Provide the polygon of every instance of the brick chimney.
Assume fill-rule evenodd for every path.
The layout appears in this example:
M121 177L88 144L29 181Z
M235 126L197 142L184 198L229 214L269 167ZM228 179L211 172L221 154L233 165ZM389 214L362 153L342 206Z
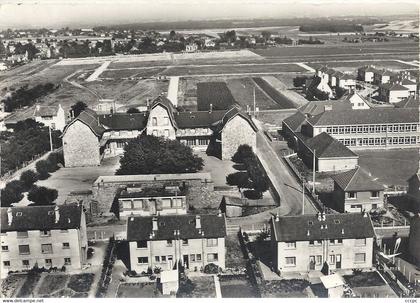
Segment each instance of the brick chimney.
M8 221L8 225L11 226L13 220L13 216L11 207L10 206L7 210Z
M201 229L201 219L199 215L196 215L195 222L195 224L197 229Z
M59 207L56 205L54 209L55 217L55 223L57 224L59 222L60 216Z
M152 222L152 229L153 231L157 231L158 229L158 222L157 217L153 217Z

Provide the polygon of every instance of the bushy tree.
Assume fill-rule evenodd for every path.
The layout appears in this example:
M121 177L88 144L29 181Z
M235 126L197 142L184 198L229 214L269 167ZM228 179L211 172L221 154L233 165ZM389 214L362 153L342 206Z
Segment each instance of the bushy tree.
M22 173L20 177L20 182L21 180L23 184L25 188L26 189L30 189L33 184L38 181L38 175L35 171L31 170L27 170Z
M129 108L127 111L127 113L140 113L140 111L136 108Z
M244 144L242 145L240 145L235 153L232 158L232 161L236 163L245 163L247 158L252 157L254 154L251 146Z
M78 102L71 106L71 110L73 111L73 114L75 118L84 110L88 107L87 104L81 101Z
M262 166L258 161L258 160L255 155L247 164L247 170L249 174L250 178L252 182L252 187L259 195L259 197L262 197L262 193L269 189L269 183L268 178Z
M249 188L251 187L251 183L249 177L248 172L244 171L245 172L237 172L229 174L226 178L227 185L228 184L233 186L237 186L239 189L244 188Z
M24 185L22 181L18 180L14 180L6 184L5 189L4 187L1 191L1 207L9 207L12 203L16 203L20 201L23 197Z
M52 202L57 199L58 195L58 194L57 190L48 188L46 187L40 187L33 185L28 194L28 199L33 202L34 202L35 205L49 205L53 204Z
M293 83L294 87L301 87L305 85L306 84L306 80L310 78L309 77L303 76L298 76L294 78L293 79Z
M187 173L196 172L202 169L203 165L203 159L193 153L192 149L176 140L164 139L163 137L159 137L143 134L138 137L130 141L125 147L125 152L120 161L120 167L116 174L121 175L144 174L175 173Z
M45 160L40 160L35 164L37 172L39 175L39 179L42 180L46 179L51 175L49 174L50 168L50 164Z

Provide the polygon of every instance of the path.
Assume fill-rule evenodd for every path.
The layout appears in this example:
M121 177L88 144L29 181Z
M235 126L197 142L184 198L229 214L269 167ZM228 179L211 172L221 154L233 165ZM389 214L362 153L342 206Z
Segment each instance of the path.
M96 81L101 74L105 71L111 62L112 61L105 61L84 81L89 82Z
M170 77L170 78L168 90L167 97L172 103L176 108L178 104L178 92L179 78L178 76L177 76Z
M83 70L78 70L73 73L69 75L62 80L67 83L68 83L73 86L80 89L86 90L90 93L94 95L94 96L99 99L97 100L101 99L101 96L96 92L91 89L88 88L74 81L70 80L70 78L74 76L76 74L82 71Z
M295 63L298 65L310 72L315 72L315 68L314 70L313 68L309 66L304 63Z

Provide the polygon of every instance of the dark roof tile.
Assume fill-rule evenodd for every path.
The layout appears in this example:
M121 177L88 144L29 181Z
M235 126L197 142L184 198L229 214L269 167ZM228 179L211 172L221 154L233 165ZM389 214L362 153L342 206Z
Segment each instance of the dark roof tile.
M307 147L312 151L315 150L316 156L318 158L351 157L358 157L357 155L344 145L337 140L332 137L328 134L323 132L312 138L308 139L304 142Z

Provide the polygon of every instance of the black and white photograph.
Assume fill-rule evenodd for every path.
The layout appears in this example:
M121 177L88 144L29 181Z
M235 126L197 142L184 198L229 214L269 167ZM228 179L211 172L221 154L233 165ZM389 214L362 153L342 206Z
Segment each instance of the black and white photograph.
M419 2L412 0L63 0L0 0L0 194L1 202L0 301L5 302L55 302L59 298L71 302L94 302L99 299L136 300L200 299L230 302L236 298L254 303L256 298L290 302L306 298L319 303L321 299L416 303L420 295L420 195Z

